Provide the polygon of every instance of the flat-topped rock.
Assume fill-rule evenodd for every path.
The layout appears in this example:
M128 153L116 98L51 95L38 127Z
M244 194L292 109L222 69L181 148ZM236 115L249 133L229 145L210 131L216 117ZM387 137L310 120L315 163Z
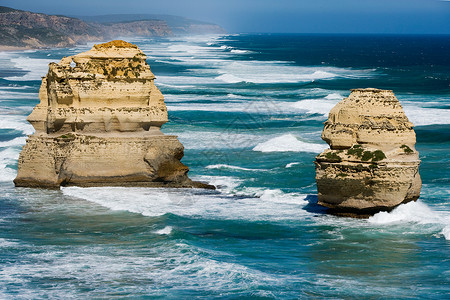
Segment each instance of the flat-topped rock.
M35 129L35 133L29 137L19 157L18 174L14 181L16 186L55 187L62 185L100 186L105 185L140 186L201 187L211 187L191 180L187 177L188 168L180 162L184 148L175 136L164 135L160 130L161 126L168 121L167 109L164 102L164 97L154 83L155 77L146 61L146 56L137 46L123 41L112 41L104 44L96 45L89 51L72 56L63 58L59 63L50 63L47 75L43 78L39 94L40 102L27 119Z
M418 153L415 149L416 139L412 124L406 116L400 103L391 90L367 89L354 89L349 96L341 101L330 111L328 119L325 123L322 137L331 147L318 155L315 162L319 204L331 208L333 212L354 215L369 215L382 210L389 210L401 204L418 199L421 187L421 180L418 170L420 162Z

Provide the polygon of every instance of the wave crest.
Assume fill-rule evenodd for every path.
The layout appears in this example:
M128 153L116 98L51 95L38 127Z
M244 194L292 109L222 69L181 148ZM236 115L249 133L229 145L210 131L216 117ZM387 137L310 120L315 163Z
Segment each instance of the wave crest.
M267 152L286 152L290 151L295 152L306 152L319 153L323 151L328 146L321 144L317 144L304 142L297 139L294 135L290 134L287 134L274 138L262 143L260 143L253 148L254 151Z

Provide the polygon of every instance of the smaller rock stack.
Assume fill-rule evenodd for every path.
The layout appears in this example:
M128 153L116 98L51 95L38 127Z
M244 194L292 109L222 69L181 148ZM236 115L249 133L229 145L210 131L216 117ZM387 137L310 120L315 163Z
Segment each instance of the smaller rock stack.
M325 124L322 137L331 147L318 155L315 162L318 193L318 204L330 208L332 213L353 216L367 216L383 210L390 210L402 203L418 200L420 194L421 182L419 171L419 155L415 148L416 139L412 124L405 115L401 105L391 90L367 89L354 89L348 98L343 99L330 111L328 119Z

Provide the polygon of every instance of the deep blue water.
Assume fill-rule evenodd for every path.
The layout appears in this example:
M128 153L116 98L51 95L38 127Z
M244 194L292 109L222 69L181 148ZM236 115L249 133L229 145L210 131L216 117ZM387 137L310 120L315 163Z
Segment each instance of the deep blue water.
M228 35L132 40L146 53L169 110L169 122L162 127L165 133L178 135L185 148L184 163L190 167L191 178L210 182L218 187L217 191L135 188L63 188L57 191L13 187L19 151L33 128L24 120L37 103L40 78L46 74L49 62L89 49L92 45L74 48L0 53L0 185L3 191L0 196L0 298L205 298L235 299L240 298L296 298L445 299L450 293L450 36L376 36ZM367 220L329 216L316 204L313 157L327 146L320 137L328 111L354 88L363 87L393 89L415 127L421 160L422 194L418 202L402 205L390 213L380 213Z

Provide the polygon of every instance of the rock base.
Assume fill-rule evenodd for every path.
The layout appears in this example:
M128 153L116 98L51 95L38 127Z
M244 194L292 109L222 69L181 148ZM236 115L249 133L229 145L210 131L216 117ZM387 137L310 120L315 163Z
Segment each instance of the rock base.
M203 188L215 188L211 186L190 180L187 175L189 169L179 161L183 156L183 147L176 137L166 135L142 137L104 137L70 133L58 136L30 136L20 155L18 165L18 174L14 182L16 186L31 187L59 188L59 186L129 186Z
M401 204L417 200L420 195L421 180L418 172L420 160L386 162L370 162L358 161L348 157L345 150L328 150L316 158L316 180L318 192L318 204L330 208L330 213L343 216L362 217L367 217L381 211L389 211ZM341 161L327 159L326 155L341 158Z

